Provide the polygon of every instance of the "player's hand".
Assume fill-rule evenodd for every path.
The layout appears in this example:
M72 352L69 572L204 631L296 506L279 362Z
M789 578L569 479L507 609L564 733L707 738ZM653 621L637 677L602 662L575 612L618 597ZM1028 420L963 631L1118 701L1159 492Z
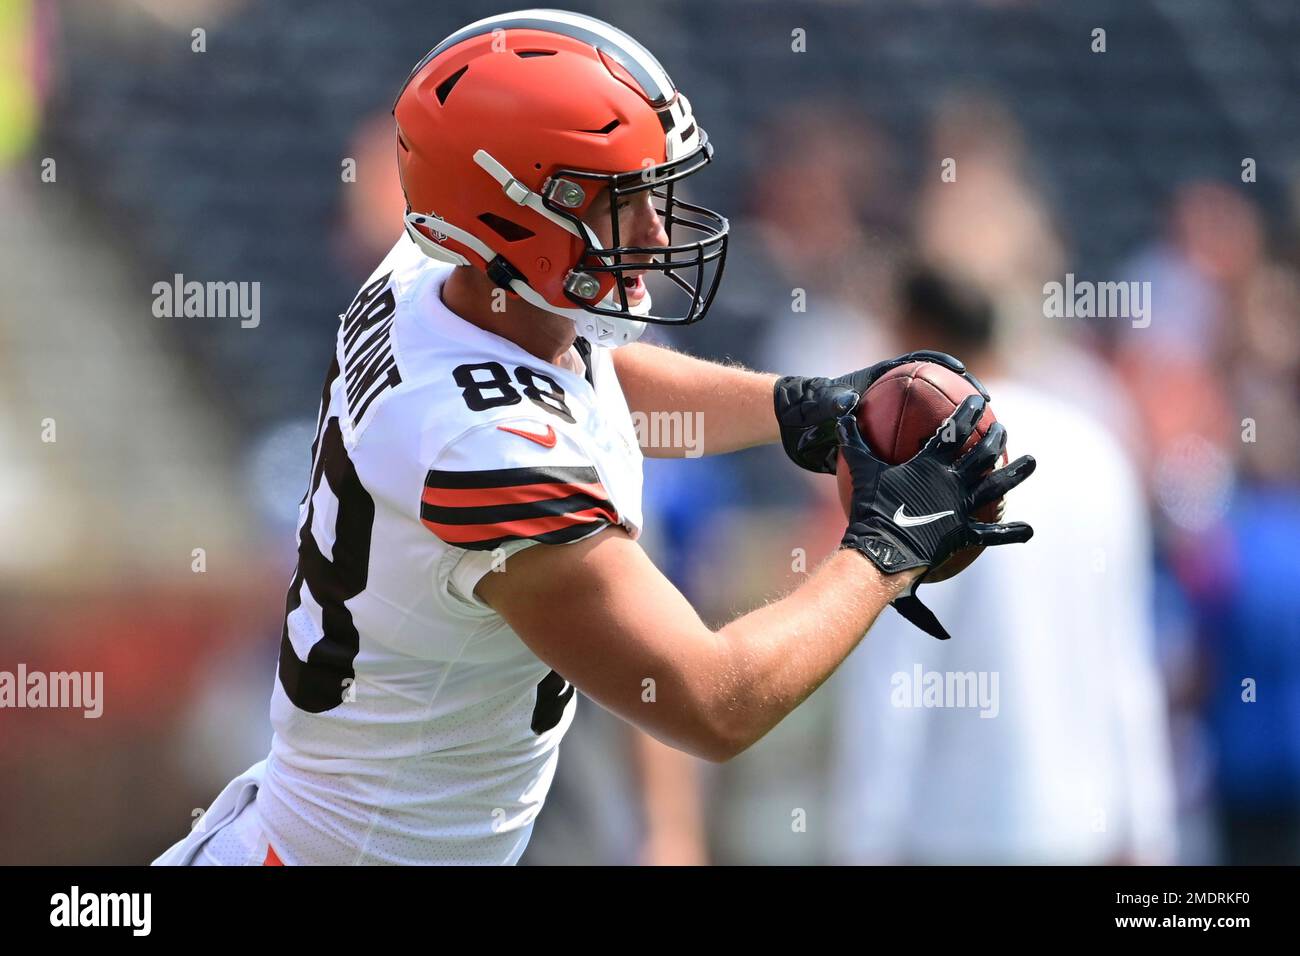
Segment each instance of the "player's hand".
M899 366L913 362L935 362L963 375L986 400L989 396L981 383L967 371L963 363L947 353L921 349L833 379L788 376L778 380L774 390L774 404L783 446L791 459L801 467L814 472L834 474L837 466L836 420L856 409L863 393L885 373Z
M840 546L859 550L885 574L939 565L954 552L970 546L992 546L1029 541L1034 531L1027 523L984 523L972 517L977 509L1004 496L1032 474L1037 462L1028 455L990 473L1005 447L1006 429L997 422L967 454L960 454L984 410L986 400L981 394L968 396L912 459L893 467L877 458L862 438L854 415L842 415L835 424L839 447L850 470L853 492L849 522ZM893 605L913 623L942 640L949 635L915 596L924 574Z

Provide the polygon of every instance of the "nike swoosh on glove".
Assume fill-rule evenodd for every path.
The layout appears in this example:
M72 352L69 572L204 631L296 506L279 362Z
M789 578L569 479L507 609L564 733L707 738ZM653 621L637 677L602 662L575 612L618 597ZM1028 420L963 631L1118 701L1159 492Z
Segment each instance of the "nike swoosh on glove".
M1027 523L984 523L972 517L977 509L1004 496L1032 474L1037 462L1028 455L988 474L1005 448L1006 430L999 422L992 425L982 440L964 456L960 454L985 408L985 396L973 395L966 398L911 460L892 467L875 456L861 436L854 415L842 415L835 424L839 446L850 469L853 487L850 519L840 547L858 549L886 575L918 567L935 567L956 551L971 546L992 546L1026 542L1034 532ZM932 636L946 640L950 635L915 595L924 574L892 604L902 615Z
M896 367L914 362L934 362L964 376L986 400L989 396L982 384L967 370L961 361L946 353L930 350L921 350L908 353L836 378L786 376L777 381L774 388L774 407L783 446L788 456L801 467L817 473L835 474L837 465L836 420L853 411L868 388L883 375Z

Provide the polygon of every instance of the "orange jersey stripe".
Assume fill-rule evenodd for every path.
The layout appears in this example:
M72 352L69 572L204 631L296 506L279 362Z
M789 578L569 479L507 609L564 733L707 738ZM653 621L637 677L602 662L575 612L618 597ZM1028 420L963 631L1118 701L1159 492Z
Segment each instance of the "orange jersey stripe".
M528 538L580 524L588 524L603 521L618 522L617 515L609 509L601 507L561 515L540 517L490 524L468 525L449 525L421 519L428 528L449 544L457 544L509 537Z
M488 507L567 497L578 494L587 494L600 499L607 499L608 495L600 483L587 484L575 483L540 483L489 488L462 489L427 487L423 490L422 501L432 506L449 507Z

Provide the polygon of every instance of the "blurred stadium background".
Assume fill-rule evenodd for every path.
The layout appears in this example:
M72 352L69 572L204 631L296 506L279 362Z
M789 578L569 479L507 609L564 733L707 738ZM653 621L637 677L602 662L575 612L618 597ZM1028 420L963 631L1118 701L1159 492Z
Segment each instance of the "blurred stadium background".
M1014 446L1043 462L1029 568L987 557L960 579L931 589L957 639L943 646L885 619L843 670L765 740L730 765L704 765L663 752L584 700L526 862L1300 862L1300 23L1294 0L1098 0L1084 4L1002 0L568 1L568 7L612 21L656 51L716 144L716 161L690 187L732 218L734 242L716 309L672 345L781 372L834 375L917 344L953 343L1016 401L1001 412ZM0 670L103 671L105 711L0 710L0 863L145 863L175 840L228 779L266 753L267 709L317 400L337 314L401 231L389 106L411 65L456 26L514 5L463 0L369 4L344 0L3 0L0 12ZM841 533L832 482L806 480L773 448L647 467L648 547L706 617L721 621L800 579L799 548L813 565ZM998 716L892 706L893 676L916 668L1001 675ZM152 286L179 273L192 280L260 282L260 321L155 317ZM1150 321L1045 317L1044 284L1070 275L1081 281L1150 281ZM1096 475L1068 455L1083 447L1108 458ZM1037 430L1020 439L1012 406Z

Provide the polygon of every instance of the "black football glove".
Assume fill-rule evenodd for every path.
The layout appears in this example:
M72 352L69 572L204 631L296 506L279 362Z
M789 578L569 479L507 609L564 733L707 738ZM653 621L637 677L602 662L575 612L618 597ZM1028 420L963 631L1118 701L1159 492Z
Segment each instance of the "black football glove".
M867 556L883 573L890 574L914 568L938 566L954 552L975 545L990 546L1026 542L1034 532L1027 523L983 523L972 517L977 509L1004 496L1033 473L1036 463L1032 456L1022 456L1006 467L984 474L994 467L1006 444L1006 431L1000 423L993 424L985 435L966 455L960 454L985 408L984 396L974 395L967 397L913 458L894 467L878 459L863 440L853 415L843 415L836 421L837 440L850 470L853 487L851 515L840 547L853 548ZM891 602L901 615L934 637L945 640L950 636L932 613L914 595L925 575L920 575L908 591Z
M774 405L784 450L797 465L813 472L834 474L837 466L836 419L856 409L862 394L885 373L899 366L913 362L934 362L962 375L988 400L988 393L977 379L967 371L963 363L947 353L921 349L836 378L786 376L777 381L774 390Z

